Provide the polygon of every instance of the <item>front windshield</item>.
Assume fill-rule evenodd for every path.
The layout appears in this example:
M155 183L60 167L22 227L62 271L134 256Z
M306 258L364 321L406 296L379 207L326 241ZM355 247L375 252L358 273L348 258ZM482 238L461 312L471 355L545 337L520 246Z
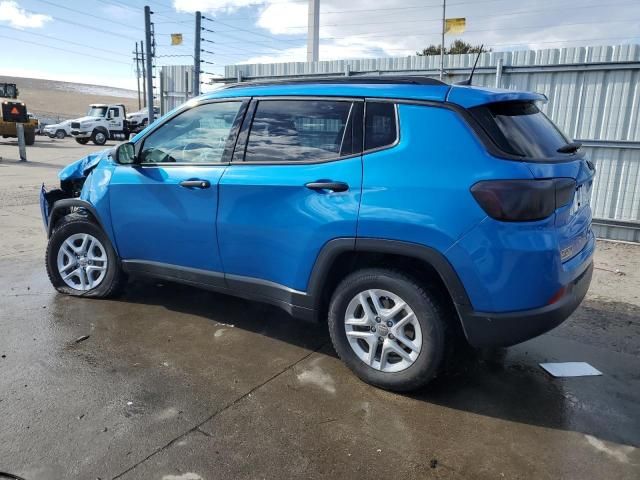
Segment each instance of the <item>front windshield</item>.
M11 98L15 98L16 96L16 89L15 85L11 84L0 84L0 97Z
M99 107L90 107L89 112L88 110L87 116L96 117L103 117L106 115L107 109L109 107L103 106Z

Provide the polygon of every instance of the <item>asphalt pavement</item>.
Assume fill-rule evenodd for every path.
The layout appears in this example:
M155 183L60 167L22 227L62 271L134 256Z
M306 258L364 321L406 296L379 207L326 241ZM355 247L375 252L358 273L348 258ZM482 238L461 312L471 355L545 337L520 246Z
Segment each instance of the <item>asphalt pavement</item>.
M55 187L58 169L98 147L39 137L35 146L28 148L29 163L18 163L16 142L0 140L0 471L31 479L156 479L160 480L329 478L576 479L640 479L640 246L598 242L594 282L585 302L566 323L551 332L512 348L466 353L453 371L421 391L409 395L386 392L363 384L335 357L325 327L296 321L277 308L156 280L133 280L121 297L111 300L72 298L57 293L48 282L44 266L45 235L39 214L38 191L42 182ZM537 365L546 361L586 361L602 372L603 376L559 379L551 377Z

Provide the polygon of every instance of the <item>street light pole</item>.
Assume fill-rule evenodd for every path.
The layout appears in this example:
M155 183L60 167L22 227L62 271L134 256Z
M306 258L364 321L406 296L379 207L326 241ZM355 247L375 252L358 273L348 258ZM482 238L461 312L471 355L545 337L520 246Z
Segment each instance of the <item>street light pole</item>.
M445 37L446 13L446 0L443 0L442 15L442 27L440 57L440 72L439 76L440 80L443 80L444 68L444 59Z
M319 59L319 27L320 5L320 0L308 0L308 17L307 62L317 62Z

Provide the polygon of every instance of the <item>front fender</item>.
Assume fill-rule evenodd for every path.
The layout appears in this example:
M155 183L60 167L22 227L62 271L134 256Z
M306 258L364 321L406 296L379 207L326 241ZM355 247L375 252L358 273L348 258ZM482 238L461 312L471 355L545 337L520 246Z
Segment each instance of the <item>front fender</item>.
M59 200L54 203L48 216L48 220L46 225L47 229L47 237L50 237L57 222L62 217L69 213L72 209L81 208L87 211L101 228L106 231L97 211L93 205L86 201L78 198L71 198L67 199L63 199Z

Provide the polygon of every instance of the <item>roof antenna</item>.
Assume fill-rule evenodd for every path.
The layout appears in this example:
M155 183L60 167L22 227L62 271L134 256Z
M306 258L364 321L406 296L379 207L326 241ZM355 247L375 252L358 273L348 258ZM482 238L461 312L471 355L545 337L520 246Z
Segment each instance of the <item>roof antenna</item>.
M479 59L481 54L483 53L483 43L480 47L480 48L469 76L468 79L461 81L456 83L456 85L471 85L472 79Z

